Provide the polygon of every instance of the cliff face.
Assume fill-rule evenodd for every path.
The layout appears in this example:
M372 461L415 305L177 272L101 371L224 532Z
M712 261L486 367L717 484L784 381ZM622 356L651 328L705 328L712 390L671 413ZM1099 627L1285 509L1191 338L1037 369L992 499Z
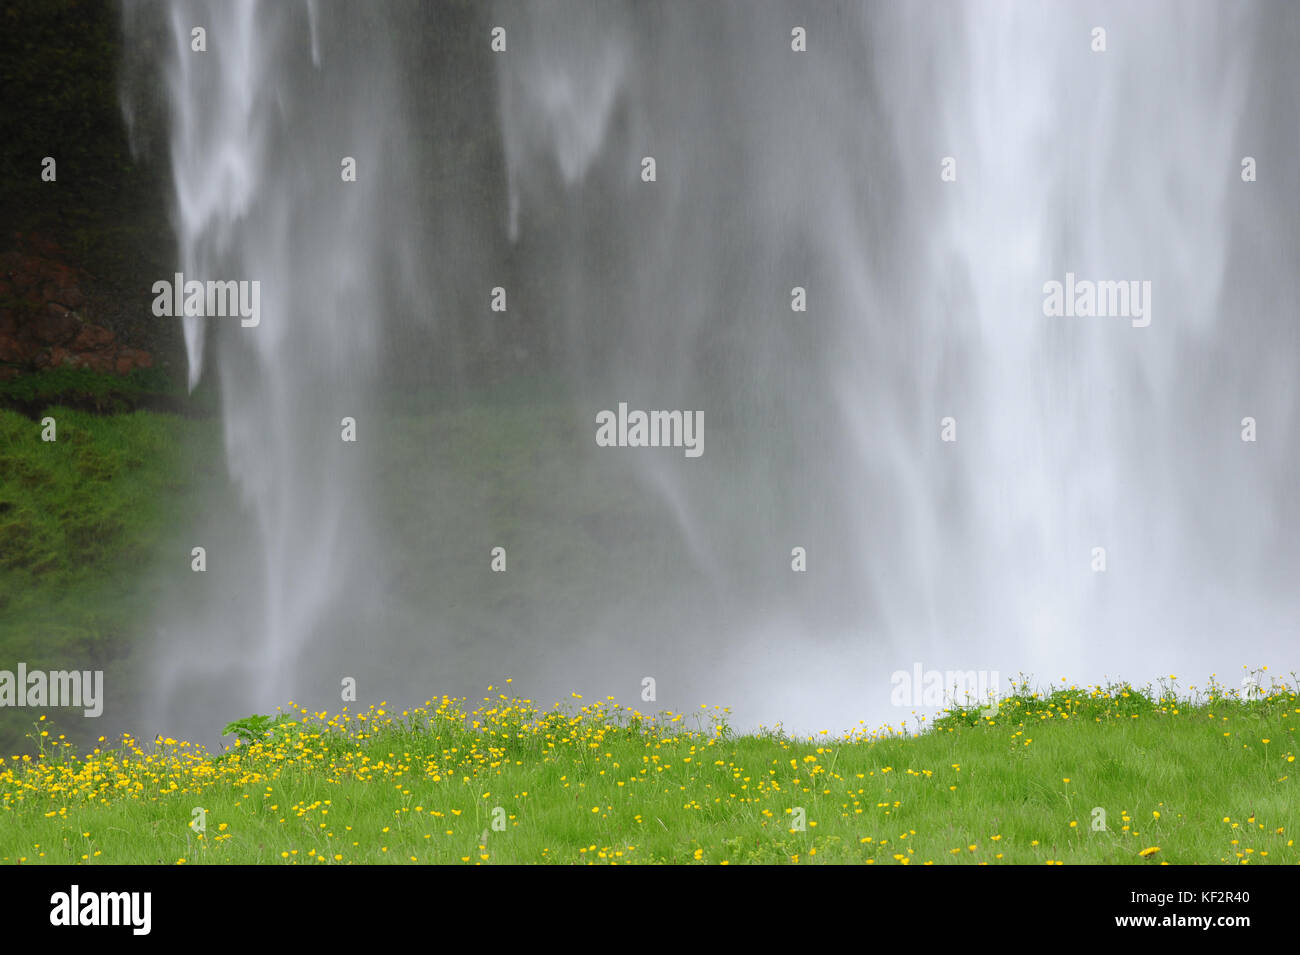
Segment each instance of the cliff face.
M73 367L97 372L124 375L138 368L152 368L155 359L148 350L132 347L120 340L116 332L97 321L99 310L83 290L86 274L67 262L65 252L54 242L46 237L15 235L16 249L0 254L0 380L12 378L24 372L51 367Z
M149 309L151 280L168 273L173 252L165 205L165 168L132 154L120 105L122 45L119 6L92 0L9 0L4 6L0 36L0 87L7 93L0 114L0 382L47 368L80 368L107 374L126 374L141 367L184 367L184 352L178 323L154 318ZM136 137L147 141L157 134L158 118L147 108L137 118Z

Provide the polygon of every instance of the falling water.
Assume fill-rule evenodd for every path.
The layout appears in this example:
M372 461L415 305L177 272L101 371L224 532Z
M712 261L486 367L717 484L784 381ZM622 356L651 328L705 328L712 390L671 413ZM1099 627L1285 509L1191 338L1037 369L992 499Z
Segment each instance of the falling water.
M299 686L292 674L309 643L341 606L364 599L369 590L350 586L378 570L369 503L359 489L367 483L366 458L339 447L343 418L363 419L371 405L385 316L413 308L411 276L401 274L412 240L401 195L381 187L410 178L385 23L342 10L322 24L315 4L245 2L173 3L164 10L169 47L164 73L169 101L179 269L188 279L260 281L262 319L255 328L222 318L184 318L191 388L206 374L219 376L226 463L243 508L196 517L196 544L206 547L211 579L200 606L168 621L157 684L171 707L237 707L281 703ZM343 183L343 157L356 160L363 174L354 182ZM206 51L194 50L194 28L205 30ZM127 7L132 22L159 9Z
M161 713L229 712L305 694L328 702L340 675L364 671L367 700L470 692L508 674L539 700L580 689L634 703L644 675L657 678L660 705L732 702L744 721L833 728L906 717L889 703L891 671L924 667L1079 679L1197 677L1275 658L1294 634L1293 445L1295 331L1279 303L1295 300L1294 181L1242 182L1240 158L1290 146L1267 92L1295 82L1285 43L1297 33L1295 14L1187 3L1101 6L558 2L489 5L179 3L169 6L166 68L179 268L196 277L260 278L265 316L259 329L187 324L191 380L219 376L228 467L243 508L206 521L219 571L163 619ZM642 409L703 409L705 454L594 447L595 414L620 402ZM1086 279L1151 281L1151 322L1044 316L1043 284L1070 273ZM434 408L484 439L445 451L457 425L425 432L403 388L443 386ZM492 395L532 375L553 385L536 408L501 424ZM499 455L531 453L527 496L510 498ZM128 30L139 35L157 8L129 5ZM488 550L507 541L509 573L488 572ZM356 448L338 440L342 416L362 423ZM401 353L440 356L412 377ZM341 182L341 157L358 158L358 183ZM487 308L494 287L511 295L504 317ZM1259 421L1259 443L1239 440L1244 416ZM195 25L207 26L208 53L190 50ZM808 572L791 572L791 548L807 549ZM793 287L807 289L807 312L791 311ZM807 53L791 49L792 28L806 28ZM450 86L449 63L479 71ZM655 158L657 181L642 182L643 158Z

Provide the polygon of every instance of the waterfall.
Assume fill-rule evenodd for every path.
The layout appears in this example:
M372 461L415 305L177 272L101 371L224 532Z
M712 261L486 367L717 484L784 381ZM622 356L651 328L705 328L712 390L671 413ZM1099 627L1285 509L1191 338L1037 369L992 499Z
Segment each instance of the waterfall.
M1266 91L1295 81L1286 50L1295 19L1205 2L1131 5L678 3L561 0L460 4L191 2L166 7L164 61L179 270L196 278L260 279L263 319L256 329L217 319L184 319L191 381L218 376L228 470L241 495L239 513L203 515L217 570L166 618L160 656L169 713L236 704L208 686L214 679L250 688L239 700L268 706L300 691L329 703L339 677L366 667L372 699L464 692L513 673L541 700L577 688L633 703L645 675L664 689L656 704L735 703L743 721L841 729L860 719L896 722L909 712L889 705L890 674L915 666L1085 679L1196 676L1268 660L1294 633L1294 495L1294 324L1278 303L1294 301L1294 180L1243 181L1242 157L1290 147ZM596 414L617 407L703 410L706 453L696 460L662 449L597 449ZM1067 279L1150 289L1147 317L1046 314L1047 286ZM494 415L503 365L504 379L549 381L546 401ZM159 9L132 1L126 23L138 46ZM427 425L404 389L445 388ZM508 501L505 456L519 453L529 477ZM503 540L515 558L503 576L487 571L489 550ZM523 436L443 452L457 434L500 435ZM509 311L497 316L487 306L495 287L509 292ZM339 440L342 418L358 420L358 443ZM343 157L357 159L357 182L342 181ZM1247 416L1267 438L1241 441Z
M298 684L292 676L324 626L345 604L365 601L380 550L364 494L368 458L340 440L346 417L366 434L386 316L414 306L414 282L400 268L413 244L399 187L410 178L403 147L405 131L385 18L336 7L323 19L315 3L193 2L167 4L161 75L166 85L179 269L188 279L259 281L262 318L255 328L218 317L184 318L191 388L205 375L218 376L226 462L243 509L224 502L228 513L196 515L196 545L207 545L208 579L202 606L179 614L159 652L160 679L174 705L187 706L199 693L222 697L230 707L282 704ZM128 22L136 27L157 9L128 4ZM355 161L356 181L345 181L345 163Z

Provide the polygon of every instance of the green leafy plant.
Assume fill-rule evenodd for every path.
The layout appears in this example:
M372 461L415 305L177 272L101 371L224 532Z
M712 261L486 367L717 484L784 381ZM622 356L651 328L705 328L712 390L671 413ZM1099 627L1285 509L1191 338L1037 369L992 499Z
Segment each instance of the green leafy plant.
M250 745L255 742L272 744L278 741L288 739L291 727L298 724L288 713L272 717L268 715L254 714L230 723L221 731L223 736L234 735L241 745Z

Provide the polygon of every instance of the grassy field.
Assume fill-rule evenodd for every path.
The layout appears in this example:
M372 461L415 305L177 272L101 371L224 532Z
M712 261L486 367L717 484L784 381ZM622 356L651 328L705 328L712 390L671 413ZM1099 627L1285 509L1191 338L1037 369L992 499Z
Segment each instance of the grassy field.
M609 703L580 701L546 711L494 688L477 708L446 698L416 710L393 714L382 707L330 716L294 709L228 726L232 746L212 754L175 740L107 742L81 758L42 722L33 733L44 753L0 764L0 859L7 863L314 863L539 863L1188 864L1297 864L1300 801L1295 774L1300 695L1282 686L1247 700L1212 683L1208 687L1019 689L991 716L965 709L951 710L919 736L882 731L797 739L776 732L734 736L720 708L644 717Z
M446 698L404 714L376 708L331 716L288 707L276 723L236 725L227 752L206 752L176 741L96 740L36 718L33 710L0 709L0 860L7 863L404 862L594 862L1129 863L1296 863L1300 800L1293 774L1300 701L1292 684L1249 701L1210 687L1022 689L990 719L956 710L916 737L873 731L801 741L778 733L736 736L717 707L682 716L640 716L604 702L544 711L499 687L478 707ZM104 668L111 697L139 692L133 655L164 587L159 561L186 564L194 514L232 507L212 395L180 396L167 383L56 372L0 384L0 666ZM632 509L618 481L595 481L564 493L571 480L562 440L539 456L526 436L542 429L562 436L568 418L555 399L522 399L444 411L438 401L397 417L377 470L394 503L393 536L401 553L418 553L430 526L453 538L473 538L483 524L508 528L537 565L562 563L601 583L601 515ZM442 579L448 591L472 589L471 568L437 552L412 570L408 590ZM39 440L45 413L57 421L58 442ZM450 517L437 500L460 502Z

